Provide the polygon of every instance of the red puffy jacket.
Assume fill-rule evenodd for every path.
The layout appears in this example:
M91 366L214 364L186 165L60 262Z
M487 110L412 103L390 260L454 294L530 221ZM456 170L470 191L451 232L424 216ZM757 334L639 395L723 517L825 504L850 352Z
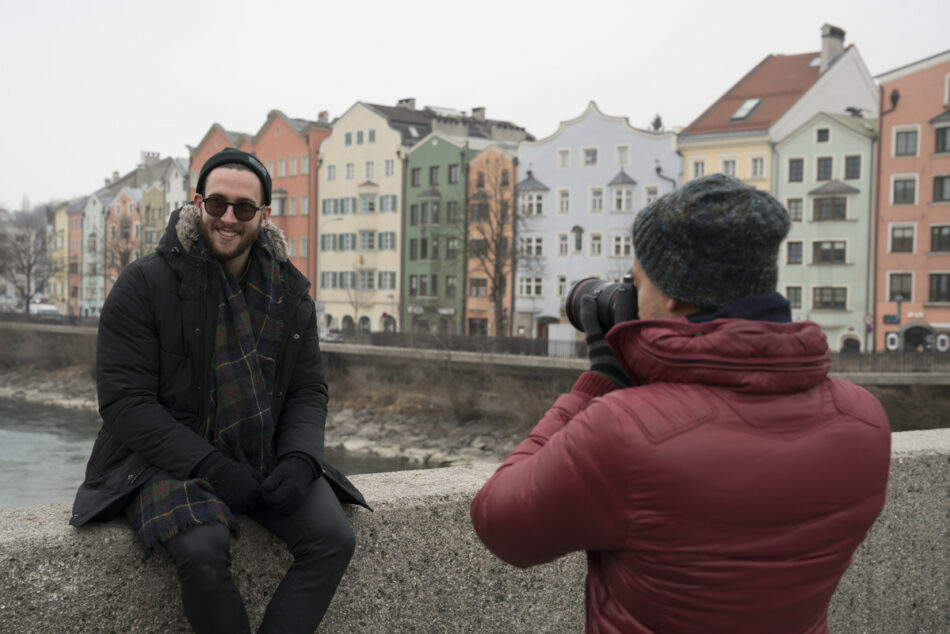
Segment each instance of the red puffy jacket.
M623 323L611 330L607 339L638 387L619 390L598 374L584 373L572 391L560 398L472 501L471 516L477 535L499 558L521 567L543 563L577 550L588 552L587 632L827 632L826 611L838 582L884 504L890 452L889 424L879 402L860 387L828 376L829 358L825 336L814 322L778 323L725 319L699 324L672 319Z

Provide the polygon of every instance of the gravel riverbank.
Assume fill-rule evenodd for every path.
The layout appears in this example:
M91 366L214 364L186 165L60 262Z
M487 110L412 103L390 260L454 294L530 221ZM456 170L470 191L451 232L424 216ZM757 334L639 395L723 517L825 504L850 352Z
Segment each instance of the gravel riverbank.
M388 407L359 409L333 407L332 397L326 432L326 445L342 447L348 451L409 460L430 465L446 465L478 462L497 463L503 460L523 437L523 433L508 426L487 421L462 422L446 418L394 411ZM0 368L0 398L41 403L63 407L93 410L97 408L94 379L89 369L72 367L58 370L45 370Z

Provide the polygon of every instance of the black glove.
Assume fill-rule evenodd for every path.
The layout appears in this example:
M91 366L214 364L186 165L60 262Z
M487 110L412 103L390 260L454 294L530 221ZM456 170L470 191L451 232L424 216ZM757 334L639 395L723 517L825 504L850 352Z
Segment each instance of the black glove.
M315 478L314 470L309 460L302 456L289 455L283 458L263 482L263 501L276 512L282 515L289 515L298 509L308 491L311 484Z
M585 295L581 298L580 321L584 328L590 363L590 370L608 378L616 385L621 388L629 387L633 384L614 355L605 339L603 330L599 322L597 311L597 303L594 297L590 295Z
M245 513L259 506L262 500L262 487L263 475L248 464L238 462L226 456L218 451L214 451L201 461L195 469L195 474L209 482L213 488L214 492L230 509L235 514Z

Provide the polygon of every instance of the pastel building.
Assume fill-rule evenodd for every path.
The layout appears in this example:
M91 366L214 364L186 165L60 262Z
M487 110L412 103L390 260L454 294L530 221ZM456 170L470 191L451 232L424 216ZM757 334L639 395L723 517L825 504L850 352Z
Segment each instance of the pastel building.
M779 169L772 183L773 193L789 212L792 224L780 253L778 290L790 300L794 320L813 320L823 328L831 350L859 352L873 349L872 330L866 319L873 309L872 259L874 146L877 120L854 115L818 113L775 145L774 160Z
M478 140L458 138L432 132L409 149L406 160L406 205L408 212L403 215L402 286L407 292L401 307L400 322L410 330L452 335L465 332L465 264L467 169L469 162L477 152L472 146ZM379 249L397 249L394 234L377 235Z
M575 282L585 277L618 280L631 271L633 261L632 226L636 213L658 197L673 190L678 184L676 177L681 171L681 160L676 151L676 136L671 132L655 132L633 128L625 117L604 115L592 101L579 117L562 123L555 133L541 140L522 142L519 147L518 166L526 175L517 185L517 264L513 332L522 336L570 340L576 336L562 312L565 295Z
M47 212L50 223L50 232L48 238L47 249L50 268L50 273L47 280L45 295L47 302L55 306L61 315L68 315L67 301L68 293L68 242L69 234L68 211L69 203L64 202L57 205Z
M877 257L875 334L877 350L934 350L946 353L950 348L950 50L877 76L881 86L877 235L876 252Z
M96 317L100 314L105 297L105 270L104 263L105 223L104 204L111 204L112 197L108 193L99 191L86 197L83 204L82 239L82 280L81 317Z
M822 46L820 51L793 55L768 55L680 133L678 143L684 166L683 182L711 173L723 173L740 179L762 190L771 191L778 167L773 162L772 144L786 137L818 112L845 113L850 109L872 119L877 115L877 89L855 46L844 47L845 31L825 23L822 28Z
M141 255L141 213L140 206L142 192L139 188L122 187L115 196L110 205L105 208L105 236L104 247L106 274L106 295L110 291L122 270Z
M66 209L68 226L67 233L68 247L67 252L68 266L67 279L68 293L66 314L72 317L77 317L81 316L82 261L83 213L87 197L80 197L70 202Z

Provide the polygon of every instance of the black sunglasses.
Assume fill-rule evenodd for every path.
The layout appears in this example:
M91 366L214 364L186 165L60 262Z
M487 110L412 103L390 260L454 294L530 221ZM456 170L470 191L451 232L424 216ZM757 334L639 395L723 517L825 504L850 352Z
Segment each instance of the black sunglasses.
M249 202L230 202L222 197L216 196L210 196L203 200L205 211L213 217L220 218L226 213L228 206L232 206L237 220L244 222L248 221L254 218L259 209L262 209L264 206L259 207Z

